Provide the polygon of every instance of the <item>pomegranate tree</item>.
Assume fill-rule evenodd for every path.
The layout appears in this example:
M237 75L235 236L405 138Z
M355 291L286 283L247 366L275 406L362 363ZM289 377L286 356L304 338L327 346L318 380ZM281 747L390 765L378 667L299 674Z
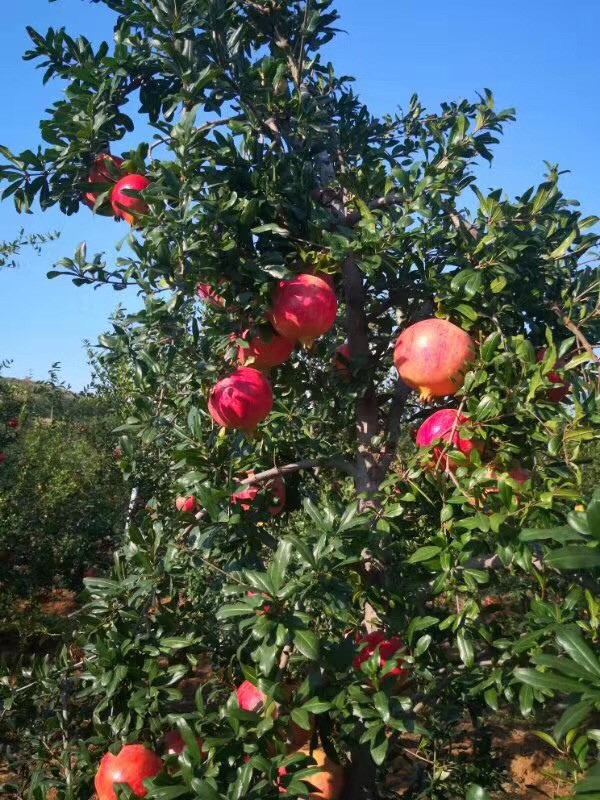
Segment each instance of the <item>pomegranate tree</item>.
M327 332L334 324L337 314L338 305L335 293L331 286L322 278L308 274L302 274L294 279L280 282L274 294L269 317L275 329L284 337L290 340L298 341L305 347L311 346L315 339Z
M228 377L218 382L211 392L208 403L208 409L214 421L219 425L225 428L236 429L248 433L253 432L258 424L266 418L272 409L273 401L273 395L270 383L259 370L247 367L241 367Z
M419 390L421 398L425 401L435 397L441 397L455 394L463 385L465 374L469 365L475 359L475 348L472 339L466 332L444 319L426 319L408 327L399 336L394 349L394 363L402 381L410 387Z

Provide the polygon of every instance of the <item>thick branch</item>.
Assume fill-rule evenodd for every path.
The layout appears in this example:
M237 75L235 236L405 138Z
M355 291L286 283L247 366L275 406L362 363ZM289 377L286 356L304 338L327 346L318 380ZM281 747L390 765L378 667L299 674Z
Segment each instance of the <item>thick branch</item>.
M253 475L240 481L238 485L250 485L262 482L271 478L307 469L311 469L323 466L329 466L336 467L350 475L355 475L355 469L350 463L342 459L331 458L329 459L322 459L304 460L273 468Z

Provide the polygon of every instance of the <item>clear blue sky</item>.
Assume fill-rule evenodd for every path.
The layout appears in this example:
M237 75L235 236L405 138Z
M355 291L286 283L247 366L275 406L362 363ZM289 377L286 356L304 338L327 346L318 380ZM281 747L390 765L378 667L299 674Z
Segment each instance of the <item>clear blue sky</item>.
M328 49L338 72L357 76L356 88L375 114L393 110L417 92L428 106L436 108L442 100L472 97L476 90L487 86L495 92L497 107L516 106L518 122L510 126L491 169L483 168L479 185L501 187L513 195L542 178L544 158L572 171L563 181L568 195L579 199L586 214L600 212L600 50L598 46L600 7L598 0L467 0L423 2L419 0L337 0L345 32ZM0 239L10 239L22 224L30 233L61 229L61 239L45 248L41 257L25 253L17 270L0 271L0 358L13 358L11 376L44 378L52 362L61 361L63 378L79 390L90 377L81 341L93 340L107 328L107 318L118 302L135 307L136 295L73 286L68 279L47 280L44 273L63 255L71 256L78 242L86 239L90 251L114 253L113 246L125 232L125 227L82 210L76 217L65 217L55 210L18 217L9 201L0 205ZM38 145L37 121L61 90L57 82L41 86L41 74L32 63L20 59L29 42L24 29L27 23L44 32L47 28L65 26L70 34L84 34L95 42L112 37L112 12L83 0L28 0L21 3L3 2L0 38L0 106L3 110L0 126L0 143L17 150Z

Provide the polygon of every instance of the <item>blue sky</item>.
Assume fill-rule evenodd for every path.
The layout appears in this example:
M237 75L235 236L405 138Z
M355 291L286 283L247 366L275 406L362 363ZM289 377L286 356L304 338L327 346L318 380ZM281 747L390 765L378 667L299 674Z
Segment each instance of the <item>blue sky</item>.
M484 86L493 89L498 107L516 106L517 122L509 127L491 169L482 168L479 185L502 187L511 195L522 191L542 177L545 159L570 170L563 183L568 196L579 199L586 214L600 212L600 152L597 145L600 127L600 51L597 44L600 15L599 0L576 0L570 4L553 0L432 0L427 4L419 0L337 0L344 32L328 49L338 73L355 75L357 90L375 114L404 105L415 91L429 107L437 108L441 101L472 96ZM82 340L94 341L107 327L107 319L119 301L132 308L137 302L134 294L117 293L110 289L75 288L68 279L46 280L45 273L61 256L70 256L79 242L86 239L89 252L114 253L114 246L126 232L125 226L82 210L74 217L65 217L55 210L18 216L9 201L0 205L0 240L10 239L22 225L29 232L61 231L61 239L45 247L40 257L28 252L21 256L19 269L0 271L0 358L13 358L10 376L44 378L52 362L61 361L62 377L78 390L90 379ZM38 145L38 120L61 90L57 82L41 86L41 72L20 57L29 44L24 26L33 25L38 31L64 26L72 35L83 34L95 42L112 37L112 12L83 0L30 0L20 3L4 3L0 36L0 106L3 110L0 126L0 143L17 150ZM146 131L134 133L133 138L148 138Z

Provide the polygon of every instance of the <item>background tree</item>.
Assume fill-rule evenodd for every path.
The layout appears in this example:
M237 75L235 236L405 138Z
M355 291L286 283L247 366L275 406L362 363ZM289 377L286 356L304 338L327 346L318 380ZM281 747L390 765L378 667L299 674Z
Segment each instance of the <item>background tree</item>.
M508 707L529 715L561 688L542 674L564 652L590 653L597 640L595 587L586 571L599 565L595 506L571 518L570 533L545 535L582 503L580 445L597 437L598 292L595 217L585 217L560 193L558 167L549 165L544 181L514 199L478 188L474 171L478 158L488 161L512 110L496 111L491 92L428 112L414 95L401 114L375 119L320 52L337 31L331 0L100 0L115 12L115 42L94 50L85 38L31 29L32 49L25 55L68 84L68 92L40 124L45 146L13 156L0 169L19 210L58 203L65 213L90 213L81 204L130 220L130 253L111 267L81 246L49 275L69 274L78 285L136 285L145 302L142 311L119 320L102 340L106 365L121 365L131 380L121 441L126 475L153 474L156 482L144 521L130 526L110 577L86 581L89 600L74 639L83 656L73 664L65 649L52 667L38 664L6 720L9 741L18 737L22 783L43 795L51 785L63 798L88 797L102 752L142 740L159 750L164 734L177 728L188 747L148 784L150 797L218 798L308 796L309 755L297 749L303 738L345 767L344 799L384 795L393 759L418 737L412 797L462 797L473 780L493 780L437 753L465 714L479 730L489 714ZM209 394L260 334L269 343L279 282L314 273L323 277L299 281L326 302L328 279L340 303L335 326L269 373L274 409L253 435L219 429L209 414ZM424 407L392 368L395 339L412 324L430 318L449 320L471 336L474 357L460 389ZM595 688L578 674L586 706L570 704L555 735L567 748L578 741L573 782L596 756L594 737L585 726L598 700ZM411 445L409 431L438 409L455 409L469 421L436 452ZM157 133L115 162L107 154L144 116ZM264 694L259 710L243 709L233 690L245 679ZM285 509L275 515L265 482L282 476L289 484ZM365 658L362 637L377 630L390 644ZM261 492L244 504L231 497L244 479ZM175 511L176 497L194 497L195 516ZM570 386L561 403L551 399L553 378ZM56 709L51 720L35 716L37 705ZM530 473L525 481L514 477L515 462ZM485 609L490 596L501 608L498 616ZM348 358L331 362L345 340ZM485 797L485 790L472 785L468 797Z

